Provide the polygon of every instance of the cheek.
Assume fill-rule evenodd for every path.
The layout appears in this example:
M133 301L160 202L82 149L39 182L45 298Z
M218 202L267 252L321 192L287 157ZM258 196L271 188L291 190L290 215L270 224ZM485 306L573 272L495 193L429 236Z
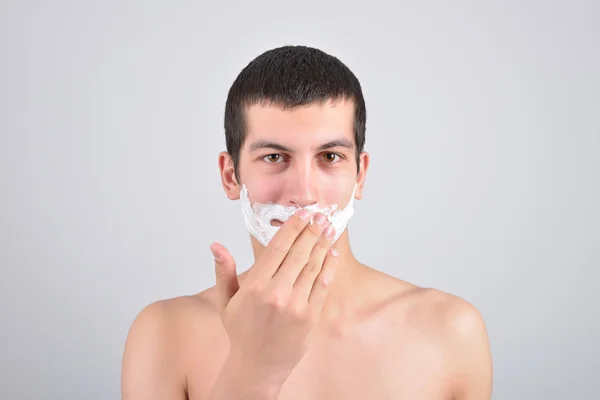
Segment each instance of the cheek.
M262 177L259 179L250 179L245 182L247 189L248 189L249 199L252 203L261 203L265 204L271 202L278 203L283 194L283 187L277 179L270 179L266 177Z
M356 181L347 177L343 178L339 177L330 181L323 185L324 189L321 193L321 202L326 205L337 204L340 209L345 207L350 201L355 187Z
M243 154L240 160L241 181L246 187L248 191L248 196L251 203L261 203L265 204L271 202L277 203L282 194L282 190L281 179L275 176L270 176L260 170L260 165L250 162L250 159Z

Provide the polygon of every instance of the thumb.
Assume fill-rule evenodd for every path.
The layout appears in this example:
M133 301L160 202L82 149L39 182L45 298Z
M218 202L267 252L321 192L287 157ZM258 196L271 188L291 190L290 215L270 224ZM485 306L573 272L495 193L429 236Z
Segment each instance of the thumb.
M231 299L239 289L239 283L237 274L235 261L227 249L223 246L217 243L213 243L210 248L215 260L216 287L218 295L219 308L222 312Z

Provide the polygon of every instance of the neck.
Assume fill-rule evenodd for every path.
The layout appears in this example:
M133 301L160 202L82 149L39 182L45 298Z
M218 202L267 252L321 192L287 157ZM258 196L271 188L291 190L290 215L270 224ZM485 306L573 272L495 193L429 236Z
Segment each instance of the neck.
M348 228L344 232L332 246L339 252L339 258L335 277L329 289L329 292L321 314L321 321L327 325L336 325L344 320L352 311L356 302L360 302L356 288L360 281L360 272L363 272L365 268L355 257L352 252L349 241ZM255 260L257 260L265 249L255 238L251 236L252 246Z

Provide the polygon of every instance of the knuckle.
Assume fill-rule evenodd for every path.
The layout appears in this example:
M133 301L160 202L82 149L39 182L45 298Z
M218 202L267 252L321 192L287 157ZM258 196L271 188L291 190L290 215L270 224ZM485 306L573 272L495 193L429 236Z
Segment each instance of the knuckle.
M268 306L273 309L277 310L281 310L285 308L285 297L279 292L274 292L270 293L266 298L265 301Z
M280 256L286 253L284 246L280 243L275 243L273 247L272 246L270 250L272 256Z
M306 321L308 316L306 309L302 306L298 304L293 305L295 306L290 307L289 312L293 319L297 321Z
M247 293L250 295L255 296L260 294L261 292L260 288L259 287L256 283L252 282L254 283L249 283L247 287L246 288Z
M311 276L316 276L320 271L322 267L322 265L318 262L313 260L308 263L305 268L306 273L310 275Z
M302 250L296 248L292 248L288 254L289 257L291 261L295 263L299 263L304 261L306 257L306 253Z
M330 283L329 281L323 278L322 278L320 279L319 280L319 284L322 288L327 289L329 287Z
M320 237L323 229L319 226L315 224L311 225L313 226L310 226L308 230L307 229L309 235L313 238L315 238L315 239Z
M329 284L327 277L329 275L328 273L329 269L324 267L321 272L316 278L315 281L315 285L318 285L319 288L327 288Z
M318 284L323 288L329 288L334 277L335 271L335 269L330 267L324 268L326 267L324 267L322 272L318 278Z
M299 217L295 216L294 218L290 218L290 224L293 229L295 232L299 232L303 230L305 224Z
M333 237L329 238L325 236L321 236L319 239L319 241L318 245L320 248L327 249L331 246Z

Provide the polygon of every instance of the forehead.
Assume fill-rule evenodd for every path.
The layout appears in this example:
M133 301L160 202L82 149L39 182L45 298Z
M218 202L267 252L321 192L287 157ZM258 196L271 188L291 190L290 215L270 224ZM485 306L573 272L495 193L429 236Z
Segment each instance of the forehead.
M323 104L318 103L287 109L277 105L266 105L258 104L248 107L245 112L246 126L246 134L245 147L257 140L269 140L291 145L306 143L317 145L321 142L342 138L346 138L354 142L354 105L352 101L343 100L335 101L331 100Z

